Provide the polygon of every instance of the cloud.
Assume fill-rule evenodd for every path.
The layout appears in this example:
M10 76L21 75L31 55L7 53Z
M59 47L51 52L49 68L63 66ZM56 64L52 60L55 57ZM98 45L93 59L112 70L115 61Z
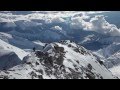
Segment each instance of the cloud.
M76 15L72 18L71 19L70 28L73 29L78 29L87 30L91 27L91 23L85 20L90 18L89 17L89 16L81 14L77 15Z
M50 29L57 30L62 30L62 27L58 26L55 26Z
M86 18L85 17L87 17L87 15L85 16L85 13L84 15L80 14L79 15L75 15L72 19L71 17L71 21L70 25L71 29L77 29L90 31L94 31L101 34L113 36L120 36L120 29L118 29L116 25L112 24L111 24L105 20L105 16L101 15L95 15L94 17L90 18L91 17ZM86 20L86 19L91 19L87 21Z
M49 24L50 23L62 23L66 21L62 18L60 17L53 17L55 18L50 18L45 20L45 22Z
M120 36L120 30L115 26L117 25L111 24L105 20L105 16L101 15L98 15L94 17L90 20L91 25L92 24L91 28L88 29L92 29L90 30L103 34L113 36Z
M86 12L80 12L75 14L74 13L73 17L77 17L83 19L89 19L91 17L89 16L88 15Z
M70 25L71 29L82 29L83 27L83 22L84 22L81 18L77 17L73 18L72 17Z
M4 13L0 12L0 22L11 22L7 25L8 27L15 26L13 22L21 20L30 21L25 23L25 26L36 26L40 24L36 22L32 22L33 19L42 20L43 20L42 24L40 25L44 25L44 21L47 24L53 24L57 23L58 24L62 23L64 24L65 22L66 28L70 27L70 29L85 30L90 31L94 31L98 33L104 34L105 35L116 36L120 36L120 29L119 29L115 26L117 25L111 24L107 21L105 20L105 16L102 15L103 11L99 11L99 12L94 11L90 12L92 11L87 12L81 11L83 12L75 11L59 11L61 12L55 11L45 11L47 12L41 11L36 11L38 12L34 12L24 15L15 15L9 12ZM58 30L62 30L64 29L58 26L54 26L56 27L52 27L52 29ZM68 20L65 18L70 18L68 23ZM93 16L91 17L90 15L92 14Z

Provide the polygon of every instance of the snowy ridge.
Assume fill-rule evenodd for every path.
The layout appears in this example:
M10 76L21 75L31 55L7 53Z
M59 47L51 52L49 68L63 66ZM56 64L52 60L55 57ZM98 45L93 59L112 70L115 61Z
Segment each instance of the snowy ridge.
M81 46L69 41L62 41L58 43L52 43L47 45L44 51L36 51L35 53L31 53L31 55L25 57L23 60L22 64L16 66L4 72L5 71L1 71L0 73L0 77L3 78L13 78L18 79L16 78L22 79L20 78L27 79L25 78L40 79L112 79L117 77L113 76L111 72L107 70L103 64L101 64L95 59L98 59L91 54L91 53Z

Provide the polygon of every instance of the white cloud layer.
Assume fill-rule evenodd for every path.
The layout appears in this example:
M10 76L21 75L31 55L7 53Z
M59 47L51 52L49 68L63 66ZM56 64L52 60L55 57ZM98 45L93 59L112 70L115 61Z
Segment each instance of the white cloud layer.
M60 17L53 17L55 18L50 18L45 20L46 23L62 23L66 21L62 18Z
M120 36L120 29L119 29L115 26L117 25L111 24L105 20L105 16L101 15L96 15L96 16L92 18L88 21L85 21L84 18L78 17L72 18L71 21L70 27L73 29L77 29L90 31L94 31L101 34L113 36Z
M61 23L70 24L66 26L67 28L69 25L71 29L77 29L81 30L94 31L98 33L104 34L105 35L116 36L120 36L120 29L119 29L115 26L117 25L111 24L105 20L105 16L102 15L103 11L93 12L94 11L90 12L92 11L87 12L81 11L83 12L75 11L59 11L61 12L56 11L52 12L53 11L45 11L47 12L39 11L32 11L34 12L26 15L17 15L13 14L9 11L8 13L4 13L0 12L0 22L11 22L13 23L8 23L8 27L11 26L15 26L14 23L15 21L24 20L29 21L31 22L26 22L28 23L24 25L39 25L39 23L36 23L32 22L33 19L42 20L46 22L44 23L50 24L55 23L59 23L57 24ZM63 28L58 26L54 26L53 28L52 26L52 29L59 30L63 30ZM66 18L70 18L69 23L67 23L68 21L67 22ZM94 17L90 17L91 14L94 14ZM43 22L42 24L44 24Z
M91 19L90 22L92 25L90 28L92 30L99 33L107 35L116 36L120 36L120 29L119 29L115 26L117 25L111 24L105 20L105 16L101 15L100 16L96 16Z

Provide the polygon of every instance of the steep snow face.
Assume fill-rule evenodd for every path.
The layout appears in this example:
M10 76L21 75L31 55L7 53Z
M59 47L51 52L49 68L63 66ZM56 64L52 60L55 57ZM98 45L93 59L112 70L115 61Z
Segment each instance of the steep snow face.
M98 51L98 53L99 53L105 57L108 58L120 50L120 43L115 43L111 44L108 46Z
M6 50L0 50L0 70L5 70L13 67L21 63L21 60L20 59L14 52Z
M23 78L24 79L28 78L37 79L115 79L116 77L112 75L112 73L106 69L104 65L102 63L98 62L96 57L92 55L90 51L87 50L81 46L69 41L62 41L58 43L52 43L46 46L46 48L42 51L36 51L35 53L31 53L31 55L25 57L20 65L18 65L6 71L1 71L0 73L0 77L3 78L12 78L19 79Z
M98 73L104 78L111 78L111 76L109 77L107 77L111 74L109 73L108 75L109 70L108 72L107 69L103 66L98 63L96 59L98 59L91 54L85 49L83 47L79 47L80 49L81 52L83 49L83 53L86 52L87 54L82 54L82 52L80 56L80 53L77 52L77 53L69 48L65 46L63 46L65 50L65 51L69 52L66 54L66 58L72 61L72 63L73 61L75 65L76 62L74 62L78 60L81 65L81 66L86 67L87 67L88 64L91 64L92 66L95 70L95 72L93 69L93 72ZM67 60L65 64L69 66L68 61L67 63ZM78 46L76 46L77 47L78 49ZM60 46L62 46L61 44Z
M120 64L120 56L119 58L120 52L120 43L114 43L112 44L111 44L106 47L95 52L93 53L96 55L101 59L103 60L105 65L107 68L111 68L115 66Z
M114 69L114 66L118 66L120 63L120 51L119 51L115 53L108 58L107 59L106 61L105 59L105 64L108 68L112 68L113 67Z
M112 73L114 75L120 78L120 65L116 65L118 66L115 66L109 69Z
M7 50L13 52L15 52L21 60L27 55L29 54L23 50L20 49L5 42L0 39L0 48L1 46L0 50L2 54L2 51Z

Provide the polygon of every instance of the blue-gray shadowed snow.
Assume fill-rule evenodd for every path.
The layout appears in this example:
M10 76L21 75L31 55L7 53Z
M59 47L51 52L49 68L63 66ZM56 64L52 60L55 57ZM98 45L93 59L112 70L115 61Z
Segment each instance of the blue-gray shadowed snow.
M6 70L11 68L21 63L21 61L19 57L13 52L6 50L0 50L0 70Z

